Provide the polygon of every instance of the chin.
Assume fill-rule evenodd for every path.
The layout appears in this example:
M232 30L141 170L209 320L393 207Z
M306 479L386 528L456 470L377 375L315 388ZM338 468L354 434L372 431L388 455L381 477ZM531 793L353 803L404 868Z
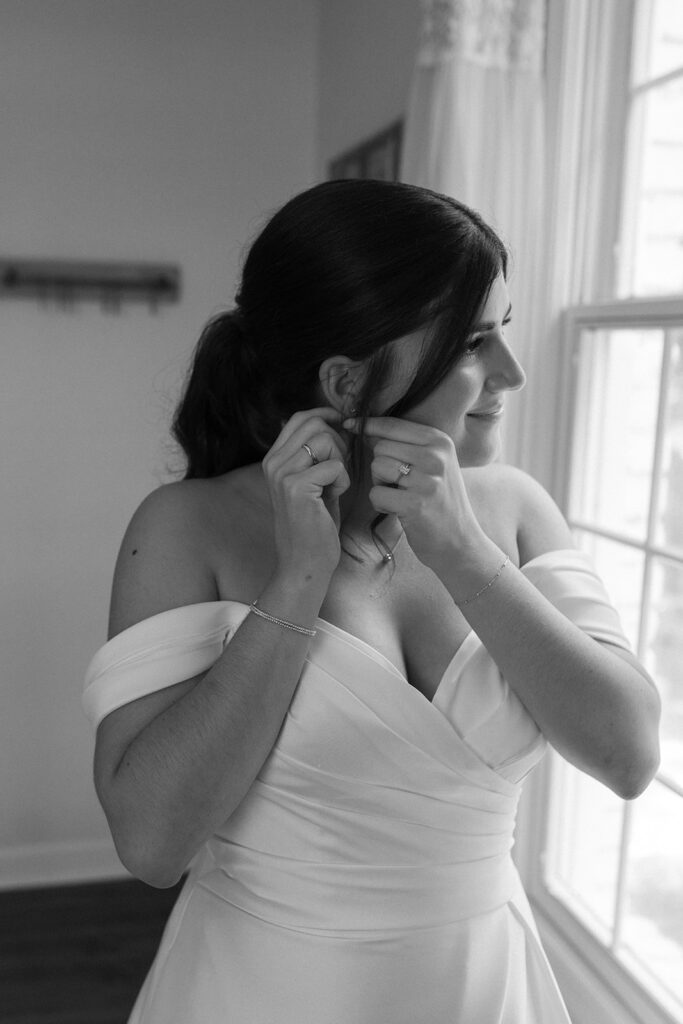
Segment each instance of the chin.
M486 443L472 444L469 439L460 445L456 444L456 451L459 463L462 468L467 468L484 467L496 461L501 452L501 446L500 439L496 438Z

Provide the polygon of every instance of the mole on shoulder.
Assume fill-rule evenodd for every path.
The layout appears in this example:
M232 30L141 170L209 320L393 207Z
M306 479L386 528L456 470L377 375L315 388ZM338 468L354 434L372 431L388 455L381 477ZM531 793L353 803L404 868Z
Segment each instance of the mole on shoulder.
M137 554L138 549L136 548L132 550L132 554L133 556Z

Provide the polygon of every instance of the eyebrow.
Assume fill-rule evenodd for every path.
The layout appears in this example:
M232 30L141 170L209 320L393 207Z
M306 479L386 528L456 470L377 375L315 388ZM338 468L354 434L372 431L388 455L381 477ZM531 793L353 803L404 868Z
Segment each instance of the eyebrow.
M473 329L473 331L478 332L485 332L494 329L496 322L488 321L486 322L482 322L476 325ZM503 318L503 322L509 317L512 310L512 305L510 304Z

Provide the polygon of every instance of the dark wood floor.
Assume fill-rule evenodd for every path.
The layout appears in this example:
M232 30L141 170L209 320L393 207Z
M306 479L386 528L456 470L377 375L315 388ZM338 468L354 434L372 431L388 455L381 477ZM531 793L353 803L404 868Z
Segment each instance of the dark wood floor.
M165 923L182 885L160 891L133 880L40 889L0 892L0 1021L4 1024L124 1024L155 953Z

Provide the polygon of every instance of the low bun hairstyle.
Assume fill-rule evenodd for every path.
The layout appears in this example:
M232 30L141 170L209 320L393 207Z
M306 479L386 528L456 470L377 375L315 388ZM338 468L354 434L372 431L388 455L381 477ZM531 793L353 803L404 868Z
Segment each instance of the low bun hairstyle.
M212 477L262 459L293 412L319 405L318 368L327 357L343 354L355 361L366 361L367 373L356 405L363 420L392 371L388 342L429 325L428 340L414 378L401 399L381 414L400 416L431 392L464 353L468 338L496 276L507 273L507 254L503 243L477 213L448 196L405 183L368 180L340 180L321 183L294 197L269 219L247 253L234 309L212 318L201 334L173 424L173 434L187 457L186 478ZM354 437L355 456L361 453L362 437Z
M188 463L186 477L211 477L259 460L270 445L273 421L278 412L270 406L267 396L267 378L261 375L255 350L247 334L243 315L236 309L216 315L205 326L195 350L183 397L174 417L173 433L186 455Z

